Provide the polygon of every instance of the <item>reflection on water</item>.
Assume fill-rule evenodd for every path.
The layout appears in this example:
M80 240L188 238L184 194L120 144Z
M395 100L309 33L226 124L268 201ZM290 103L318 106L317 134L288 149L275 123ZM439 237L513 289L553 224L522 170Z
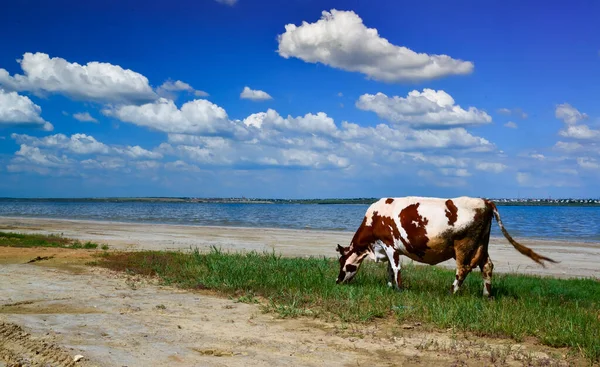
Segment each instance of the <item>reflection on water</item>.
M15 202L0 202L0 216L14 216L134 222L194 225L286 228L354 231L360 224L368 205L348 205L340 204L332 205L288 204L205 204L183 203L103 203L81 202L41 202L17 201ZM576 241L600 241L600 207L545 207L523 206L498 206L499 212L507 229L512 236L551 239L566 239ZM492 236L502 236L495 222L492 231Z

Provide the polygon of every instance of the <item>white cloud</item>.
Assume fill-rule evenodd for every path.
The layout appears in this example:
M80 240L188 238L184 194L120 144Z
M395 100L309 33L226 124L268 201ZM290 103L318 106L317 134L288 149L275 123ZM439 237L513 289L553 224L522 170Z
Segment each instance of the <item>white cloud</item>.
M528 173L522 172L518 172L516 176L516 179L519 185L524 186L529 185L531 182L532 178L530 174Z
M172 100L162 98L155 102L138 106L133 105L125 106L120 106L113 109L106 109L102 111L105 115L115 117L124 122L128 122L155 130L170 133L199 134L212 134L220 132L229 132L235 130L235 123L229 121L226 111L222 108L206 100L193 100L182 105L180 110Z
M510 121L503 125L508 128L517 129L518 127L518 126L515 122L511 121Z
M58 134L47 136L43 138L38 138L26 135L12 134L12 138L19 144L37 147L60 149L68 150L77 154L105 154L109 153L110 149L107 145L97 141L94 137L83 134L73 134L70 138L62 134Z
M93 117L88 113L90 112L84 112L82 113L77 113L73 114L73 117L77 120L83 122L98 122L98 120Z
M506 165L501 163L484 162L480 162L475 165L475 168L478 170L495 173L499 173L505 170L507 167Z
M121 155L123 155L133 159L159 159L163 157L160 153L147 150L137 145L135 146L128 146L124 148L114 147L111 149L115 152Z
M556 106L555 113L555 117L570 125L576 124L577 122L588 118L588 115L579 111L567 103L563 103L565 104L560 104Z
M557 174L558 173L570 175L578 175L578 171L574 169L564 168L561 168L556 170Z
M247 86L246 85L240 95L241 100L242 99L247 99L255 101L260 101L271 100L272 98L269 94L261 90L253 90L251 89Z
M231 120L224 109L206 100L200 99L187 102L179 107L171 100L160 98L154 102L141 105L125 105L107 106L101 113L136 125L167 133L168 141L152 151L136 146L113 146L104 144L85 134L75 134L70 137L60 134L39 138L23 135L12 135L19 144L38 148L42 154L71 153L78 155L95 155L82 161L74 161L71 168L74 173L82 168L114 170L121 172L133 172L137 169L150 170L163 169L196 172L195 166L220 166L234 169L281 168L352 171L360 167L373 170L378 165L387 167L391 163L406 162L413 165L420 161L441 168L453 168L444 172L453 183L455 177L465 177L471 174L466 169L466 162L460 154L495 150L495 146L485 139L472 135L463 128L451 127L444 130L415 130L403 125L393 127L386 124L380 124L374 127L364 127L343 121L339 127L325 112L308 113L302 116L282 116L276 111L271 109L250 115L242 120ZM174 82L165 89L188 89L186 85ZM424 158L417 157L425 151L435 153ZM442 150L451 150L451 155L444 156ZM175 161L163 165L162 158Z
M575 142L567 142L559 141L555 144L554 148L560 150L567 152L571 152L579 150L583 148L583 147L584 146L579 143Z
M238 166L291 167L323 169L332 168L346 168L356 165L372 165L374 159L382 163L398 163L398 159L411 158L415 162L423 162L438 166L466 166L464 159L447 156L426 156L421 153L411 153L416 150L441 149L452 149L454 154L471 150L476 151L489 151L495 147L485 139L473 136L461 128L445 130L430 130L416 131L409 129L398 130L383 124L374 127L362 127L344 121L339 129L325 113L308 114L303 117L281 117L274 109L266 112L252 115L243 121L248 129L248 134L239 139L235 137L209 136L198 136L186 134L168 134L169 144L161 144L158 150L166 156L174 155L185 161L188 160L208 165ZM459 171L459 175L465 172Z
M80 162L82 166L87 169L94 169L115 170L122 169L126 167L126 162L124 159L117 157L98 157L95 159L87 159Z
M158 88L167 91L194 91L194 89L187 83L178 80L174 82L169 80L165 82Z
M215 0L216 2L230 6L231 6L235 5L238 1L239 0Z
M577 164L581 167L585 169L587 169L596 170L600 168L600 165L597 160L592 158L586 157L578 157L577 160Z
M413 131L411 139L415 141L415 147L420 148L468 148L475 149L479 151L488 151L494 149L493 145L486 139L472 135L463 128L453 128L455 129L443 130L425 130Z
M176 81L168 80L158 87L156 91L159 96L170 99L175 99L176 95L175 92L185 91L193 94L197 97L206 97L210 94L200 90L195 90L192 86L187 83L183 82L179 80Z
M7 166L8 170L12 172L34 172L42 175L63 176L89 177L86 171L93 170L119 171L123 173L134 173L144 170L156 170L162 167L160 160L163 156L161 153L149 151L139 146L109 146L98 141L94 137L83 134L73 134L70 138L62 134L58 134L39 138L26 135L12 134L12 138L19 144L20 148ZM81 156L87 157L81 161Z
M177 160L173 162L169 162L165 164L165 168L168 170L177 171L196 172L200 172L200 168L194 165L189 164L181 160Z
M468 177L472 175L466 169L462 168L458 169L454 168L441 168L439 171L445 176L466 177Z
M58 170L66 169L74 162L64 155L60 156L60 157L54 154L41 151L38 147L34 147L24 144L22 144L9 165L7 167L8 172L33 172L44 175L61 173Z
M547 158L542 154L537 153L535 154L531 154L530 157L537 160L544 160Z
M444 127L488 124L493 120L487 113L471 106L466 110L457 105L452 97L442 90L437 91L429 89L425 89L421 92L414 90L410 92L407 97L389 97L382 93L361 95L355 105L360 109L374 112L381 118L394 122L406 122L417 127Z
M138 146L128 146L124 147L114 146L110 146L98 141L92 136L84 134L74 134L69 137L63 134L57 134L39 138L21 134L12 134L12 137L19 145L32 147L66 151L80 155L100 154L105 155L119 155L134 159L157 159L162 158L162 154L156 152L152 152Z
M285 166L312 167L317 169L322 168L326 168L331 166L339 168L343 168L349 166L349 160L338 156L332 153L325 156L313 151L294 149L281 150L281 162L278 164Z
M154 170L162 166L163 165L159 162L152 160L148 160L144 161L137 161L133 162L133 166L137 168L135 169L142 170Z
M591 129L586 125L569 125L566 130L559 131L559 135L565 137L574 139L587 140L595 139L600 137L600 130L595 130Z
M275 110L268 109L267 112L263 112L252 114L242 121L247 126L253 126L259 128L282 130L295 131L305 133L312 133L333 134L337 129L333 119L323 112L319 112L316 114L309 113L304 116L294 118L290 116L286 118L281 117Z
M329 12L323 10L321 19L313 23L304 22L299 26L292 24L286 24L284 33L278 36L279 47L278 51L279 55L285 58L295 57L310 63L321 63L332 67L354 72L359 72L373 79L388 82L404 82L429 80L454 75L463 75L472 73L474 66L472 62L454 59L446 55L431 55L424 53L417 53L405 47L394 45L379 35L377 29L366 27L360 17L352 11L339 11L334 9Z
M19 95L15 92L7 92L0 88L0 127L5 125L10 126L37 127L47 131L53 130L53 125L45 120L40 116L41 112L41 107L33 103L28 97Z
M450 156L437 156L427 155L420 153L413 153L409 156L411 156L415 162L430 164L439 167L464 167L468 164L464 158L458 158Z
M365 144L368 143L372 147L400 150L401 151L408 151L422 149L470 149L480 151L488 151L494 149L494 146L484 138L473 136L463 128L453 128L445 130L414 130L406 128L396 129L384 124L380 124L375 127L362 127L356 124L346 122L342 122L342 128L335 136L345 141L352 140Z
M48 54L38 53L25 53L19 62L24 74L11 76L5 69L0 69L0 85L12 90L21 91L28 91L42 95L46 93L59 93L75 99L103 102L138 103L156 100L156 95L152 90L146 77L136 72L109 63L97 62L90 62L84 65L73 63L58 57L50 58Z
M518 117L522 119L526 119L528 118L528 114L524 112L521 108L507 109L509 108L501 108L497 110L498 113L504 115L512 115Z
M20 150L15 153L16 156L23 157L32 162L48 167L56 167L62 165L68 161L65 157L61 158L51 155L47 155L42 153L38 147L32 147L24 144L20 146Z
M271 160L262 160L272 164L276 161L283 164L288 161L281 151L275 151L271 149L283 149L310 150L323 154L330 153L348 157L360 151L362 155L374 154L376 149L384 149L392 151L412 151L422 149L447 149L477 151L491 151L495 146L485 139L470 134L463 128L452 128L445 130L415 130L405 127L393 128L384 124L373 127L364 127L343 121L339 129L331 117L322 112L295 117L289 116L283 117L276 111L271 109L250 115L242 120L230 120L224 109L205 100L196 100L188 102L178 108L173 101L161 99L156 102L139 106L121 106L111 109L105 109L102 113L137 125L168 133L170 144L192 147L184 148L170 147L173 152L195 157L195 161L216 162L222 164L241 161L235 156L248 154L247 162L257 162L266 155L271 154ZM461 117L461 110L469 114L456 105L448 110ZM209 142L219 146L208 146ZM239 153L234 149L242 149Z

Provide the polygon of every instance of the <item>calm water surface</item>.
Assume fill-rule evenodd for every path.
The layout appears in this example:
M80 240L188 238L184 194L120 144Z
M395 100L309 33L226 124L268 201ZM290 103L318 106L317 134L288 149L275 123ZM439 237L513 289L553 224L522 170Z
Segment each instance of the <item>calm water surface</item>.
M361 222L368 205L280 204L205 204L183 203L105 203L83 202L44 202L17 201L13 202L0 202L0 216L15 216L91 220L192 225L286 228L355 231ZM550 239L565 239L581 241L600 241L600 207L568 207L498 206L504 224L511 235L519 237ZM494 220L492 236L502 236Z

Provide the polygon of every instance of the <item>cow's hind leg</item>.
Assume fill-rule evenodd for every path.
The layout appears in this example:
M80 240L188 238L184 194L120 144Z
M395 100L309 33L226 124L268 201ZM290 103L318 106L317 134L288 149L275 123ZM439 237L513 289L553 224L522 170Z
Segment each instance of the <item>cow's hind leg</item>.
M488 255L484 261L480 263L480 269L482 274L483 282L483 295L489 297L491 296L491 284L493 268L494 267L489 255Z
M471 272L472 268L470 265L458 264L457 265L455 280L452 286L452 294L457 293L468 274Z
M484 257L485 251L484 247L475 245L477 242L471 239L466 239L462 241L456 241L455 246L456 249L455 254L457 268L456 269L456 275L451 290L454 295L460 288L468 274L471 272L474 267L481 263L481 259Z

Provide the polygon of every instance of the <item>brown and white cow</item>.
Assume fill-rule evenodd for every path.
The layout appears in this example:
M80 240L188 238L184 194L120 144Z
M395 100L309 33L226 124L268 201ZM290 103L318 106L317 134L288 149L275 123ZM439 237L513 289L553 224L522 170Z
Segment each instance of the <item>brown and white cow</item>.
M481 270L484 284L483 295L490 296L493 265L488 253L488 248L492 219L495 218L503 234L516 250L545 267L543 261L557 262L538 254L529 248L518 243L510 236L504 227L495 204L489 200L479 198L463 197L448 199L424 197L402 197L400 198L383 198L369 206L362 223L354 235L348 247L337 246L337 250L340 254L340 269L337 284L350 281L356 274L363 260L368 257L376 261L388 261L389 284L400 290L402 284L400 270L400 255L406 256L415 261L432 265L454 258L457 266L456 277L451 289L453 293L457 292L469 272L478 265Z

